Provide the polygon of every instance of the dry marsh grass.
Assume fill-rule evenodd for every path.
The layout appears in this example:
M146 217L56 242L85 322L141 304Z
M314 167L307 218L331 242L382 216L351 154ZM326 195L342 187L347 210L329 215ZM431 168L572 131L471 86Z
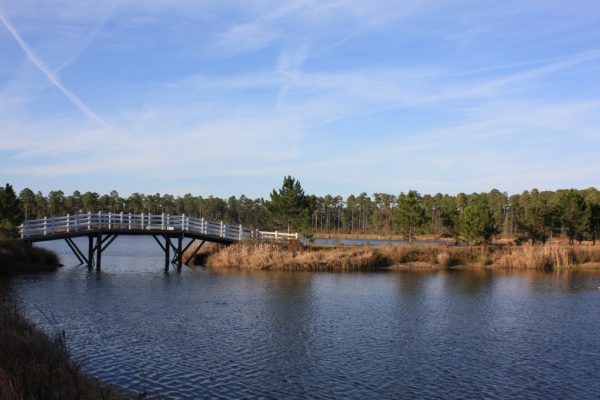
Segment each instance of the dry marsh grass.
M235 244L209 255L206 261L206 265L212 267L224 267L235 266L252 269L277 270L333 271L355 271L374 270L381 267L385 262L382 256L374 249L362 248L331 248L315 250L311 249L293 250L277 244L269 243L243 244Z
M314 248L301 246L297 244L255 243L240 243L227 247L214 247L203 250L196 263L211 267L236 267L250 269L277 270L334 271L371 271L390 267L409 268L449 268L466 266L473 267L516 269L548 269L569 268L580 265L600 265L600 247L584 246L569 246L557 244L550 244L543 246L510 246L506 245L471 247L465 246L422 246L410 245L369 247L347 246Z
M58 256L54 253L48 250L34 247L30 248L26 247L23 242L13 239L2 239L0 242L0 275L5 274L11 274L23 272L50 270L54 269L60 265Z
M14 306L5 301L0 301L0 398L8 400L29 399L122 399L131 398L100 382L82 373L80 365L71 360L66 343L64 332L60 332L50 337L23 318L18 309Z

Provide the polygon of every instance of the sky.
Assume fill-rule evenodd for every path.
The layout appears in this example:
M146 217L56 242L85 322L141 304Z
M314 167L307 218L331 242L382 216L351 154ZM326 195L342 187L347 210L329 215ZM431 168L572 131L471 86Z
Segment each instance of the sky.
M413 189L423 193L482 192L495 188L513 194L528 189L586 188L600 184L600 5L599 1L383 0L291 1L133 0L0 0L0 183L9 182L17 189L109 192L114 189L124 196L135 192L230 196L266 197L289 174L298 179L307 193L343 195L380 192L397 194Z

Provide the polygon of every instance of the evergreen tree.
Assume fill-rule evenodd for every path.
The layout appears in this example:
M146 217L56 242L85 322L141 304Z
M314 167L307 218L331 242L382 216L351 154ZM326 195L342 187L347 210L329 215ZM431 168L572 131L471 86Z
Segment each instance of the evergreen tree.
M560 220L564 229L569 239L569 243L573 244L576 239L580 241L583 239L583 235L589 226L590 216L590 210L582 194L578 191L573 189L563 192L559 200L558 206L560 210Z
M491 242L492 236L497 233L495 220L492 212L488 204L481 199L476 199L472 204L467 206L462 212L459 217L458 226L458 231L470 245L477 242Z
M595 246L598 235L600 231L600 203L590 203L590 231L592 240L592 244Z
M426 221L425 210L421 201L421 197L417 191L410 190L406 195L402 194L398 197L397 204L397 211L394 220L395 223L403 234L407 235L409 244L410 242L411 244L415 233Z
M31 216L35 217L36 213L36 203L35 194L30 188L24 188L19 194L19 199L22 211L25 219L30 219Z
M12 235L16 234L16 227L23 222L23 215L21 209L19 200L12 186L7 183L4 188L0 187L0 230L5 234Z
M293 227L296 228L306 229L309 225L308 201L299 181L290 176L284 177L282 187L278 190L273 190L270 195L271 201L267 203L267 207L276 226L281 227L286 227L289 233Z

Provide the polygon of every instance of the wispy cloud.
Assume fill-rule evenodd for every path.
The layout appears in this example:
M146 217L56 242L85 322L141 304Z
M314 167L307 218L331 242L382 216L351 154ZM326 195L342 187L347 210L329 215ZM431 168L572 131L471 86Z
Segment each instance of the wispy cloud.
M12 36L26 55L29 60L71 103L87 116L93 120L110 128L111 125L93 111L81 100L77 96L62 85L58 78L36 54L30 47L6 18L0 13L0 20L6 29Z
M349 193L364 190L399 192L413 186L422 191L468 191L495 185L511 191L540 182L592 182L597 170L589 167L584 175L577 172L598 157L599 98L600 34L593 23L600 14L594 6L567 7L561 1L505 2L486 6L475 0L397 2L389 0L362 1L358 0L277 2L212 1L127 0L86 2L25 0L3 4L2 24L10 35L0 36L0 40L14 40L29 60L21 65L17 46L6 48L13 63L3 63L0 74L0 169L11 179L25 183L36 176L48 185L66 182L73 186L91 176L98 185L126 186L133 180L153 191L165 187L188 187L197 181L209 193L235 192L235 187L220 190L216 181L243 187L252 179L254 194L264 194L283 174L296 174L306 186L320 191ZM549 173L553 162L562 164L562 174Z

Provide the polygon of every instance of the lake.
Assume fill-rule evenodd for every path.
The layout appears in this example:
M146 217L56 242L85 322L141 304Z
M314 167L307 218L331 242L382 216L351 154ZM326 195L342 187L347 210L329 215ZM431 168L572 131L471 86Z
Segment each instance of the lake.
M558 273L467 271L352 273L303 273L225 270L212 270L201 267L164 270L164 255L152 238L119 237L103 255L103 269L100 273L77 265L64 242L45 243L60 254L65 267L53 273L21 276L0 282L0 295L13 297L24 306L27 316L47 331L65 329L72 354L91 374L122 388L166 398L263 398L310 399L487 398L600 399L600 272L562 272Z

